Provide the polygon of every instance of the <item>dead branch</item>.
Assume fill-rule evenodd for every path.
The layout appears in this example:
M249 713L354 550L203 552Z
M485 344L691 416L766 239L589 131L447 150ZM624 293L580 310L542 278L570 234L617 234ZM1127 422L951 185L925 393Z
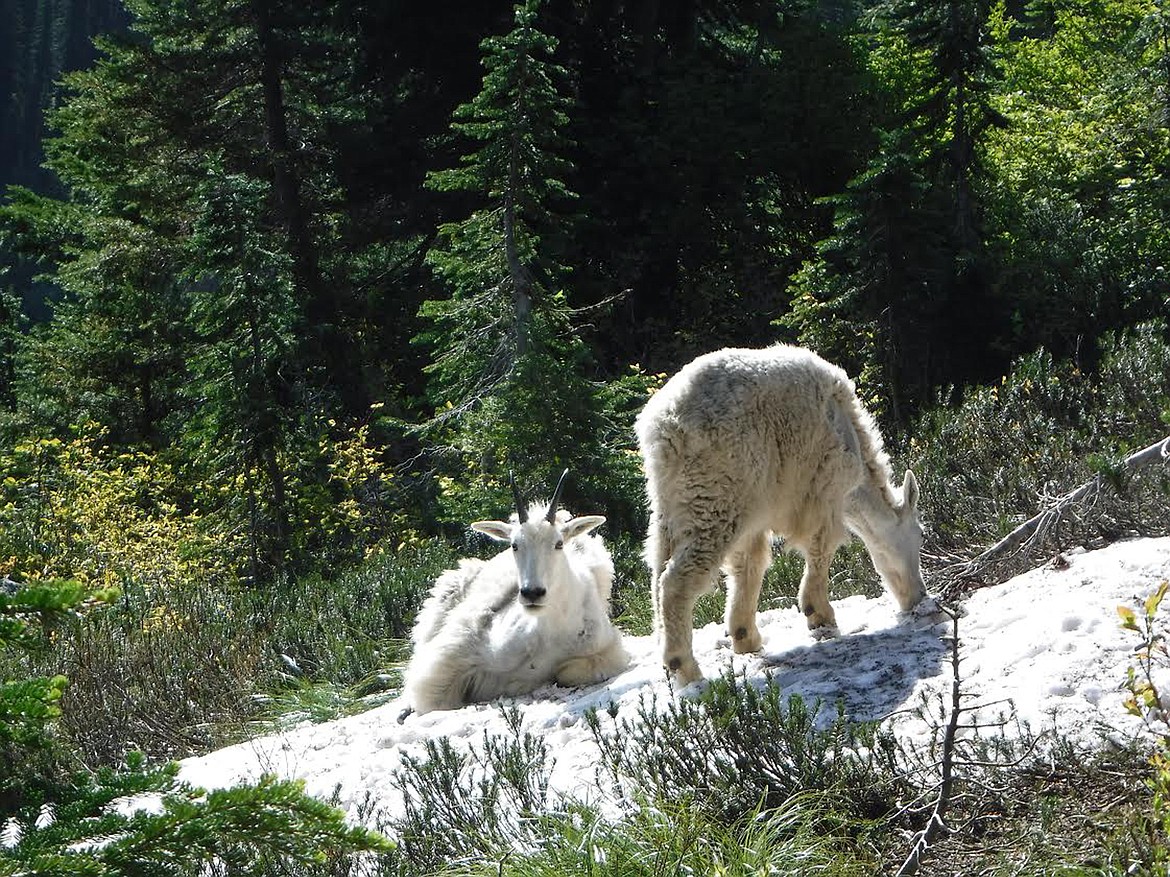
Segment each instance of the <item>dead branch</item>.
M1109 482L1101 472L1086 483L1056 499L1052 504L1010 532L994 545L970 561L946 570L956 580L975 578L992 563L1021 550L1038 544L1044 540L1070 506L1093 502ZM1152 462L1170 463L1170 435L1126 457L1118 467L1121 472L1132 470Z
M916 873L924 855L940 834L948 830L944 820L953 795L956 739L959 725L959 717L963 711L961 691L958 620L960 614L956 611L945 610L952 620L951 652L952 676L950 713L942 742L941 775L936 801L926 826L920 833L908 856L897 873L897 877L907 877Z

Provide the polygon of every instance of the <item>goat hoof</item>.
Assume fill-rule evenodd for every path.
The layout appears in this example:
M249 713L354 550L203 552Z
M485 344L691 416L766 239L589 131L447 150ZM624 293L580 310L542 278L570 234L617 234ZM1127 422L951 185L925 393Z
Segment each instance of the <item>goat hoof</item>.
M682 687L698 681L703 678L702 672L693 657L685 659L676 656L668 660L666 665L677 685Z
M811 632L820 628L836 628L835 614L830 606L827 612L820 612L816 608L809 606L804 609L808 627Z
M414 707L407 707L398 713L397 720L397 724L403 724L404 722L410 715L414 713Z
M751 627L741 626L735 630L732 642L733 651L738 654L754 653L760 651L762 647L762 637L757 628L753 624Z

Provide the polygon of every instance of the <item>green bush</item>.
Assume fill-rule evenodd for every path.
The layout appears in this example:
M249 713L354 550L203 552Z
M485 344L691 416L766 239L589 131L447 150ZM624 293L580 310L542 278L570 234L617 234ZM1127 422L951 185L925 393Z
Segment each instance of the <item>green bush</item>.
M1170 348L1164 323L1149 323L1101 341L1101 360L1091 376L1041 351L1019 360L998 386L971 389L957 408L939 407L921 420L905 454L923 486L922 507L931 549L945 554L969 552L971 546L988 545L1038 511L1046 502L1077 487L1100 471L1110 471L1124 456L1170 433ZM1060 541L1112 540L1131 534L1159 535L1168 531L1164 511L1169 485L1164 470L1115 481L1122 490L1122 501L1101 506L1091 521L1067 516L1055 537Z
M63 768L53 724L61 714L61 699L69 681L60 674L47 675L8 672L0 686L0 828L5 814L41 796L45 787L53 783ZM75 581L47 580L28 587L15 586L7 579L0 581L0 659L7 653L26 654L45 650L56 625L66 619L87 601L98 602L116 597L116 592L96 593Z
M310 679L351 685L405 658L403 640L409 636L415 613L438 574L458 563L458 552L445 542L434 540L409 543L395 550L377 550L358 566L341 572L329 580L316 574L282 582L268 590L247 595L248 613L263 630L273 649L295 662L295 671Z
M683 794L724 822L733 822L758 809L772 809L803 793L813 791L832 797L842 813L857 818L875 818L889 812L896 791L891 771L894 752L893 742L872 727L849 722L840 711L825 728L818 727L818 712L797 696L785 698L774 684L757 687L730 672L711 682L697 699L679 698L663 707L653 700L642 705L636 718L618 720L614 729L604 729L601 717L595 713L588 718L609 775L618 787L640 790L651 799L669 799Z
M426 740L424 757L405 756L403 766L394 774L394 784L402 797L404 812L387 826L398 841L398 849L387 866L390 874L401 875L434 873L456 862L498 859L512 849L536 848L548 839L548 823L555 818L548 789L548 778L553 763L545 741L521 730L522 714L514 707L503 712L510 730L506 736L485 735L482 747L459 751L445 737Z
M683 799L640 808L615 825L587 808L575 808L551 826L557 832L535 848L520 854L503 855L496 861L477 861L453 868L449 873L459 875L511 875L517 877L660 877L667 875L760 875L801 877L808 874L867 876L877 872L877 862L866 846L823 830L835 817L824 796L801 795L772 810L755 812L732 824L721 823Z
M623 802L621 818L575 801L554 798L547 783L556 757L543 740L521 730L522 716L514 707L503 712L510 730L502 736L486 736L480 746L461 751L444 738L426 741L424 755L407 759L394 778L406 810L385 828L398 842L396 849L381 858L379 873L399 877L426 874L469 875L531 875L804 874L812 872L845 875L873 874L875 864L858 817L869 808L889 809L873 786L880 774L849 746L873 738L865 732L854 735L841 720L826 732L814 732L808 712L799 703L753 715L762 698L776 708L779 695L749 694L746 687L717 682L720 716L729 742L712 750L709 765L691 735L695 729L677 716L645 728L632 722L616 737L599 739L605 761L624 776L636 772L642 785ZM728 768L732 748L744 756L717 791L703 781ZM685 769L679 760L664 768L663 752L692 752ZM745 715L739 728L725 727L737 709ZM734 789L734 800L715 807L716 796ZM782 779L765 779L762 771L777 770ZM748 789L733 788L737 780L750 783ZM754 762L746 752L763 749ZM701 765L692 777L680 772Z
M204 877L209 874L238 875L326 875L351 872L355 856L390 849L386 839L368 830L346 826L342 812L305 794L300 784L265 778L256 784L208 792L175 781L176 767L149 770L141 759L131 759L120 772L105 768L93 774L80 774L40 805L5 815L9 833L19 838L11 847L0 847L0 874L19 874L31 877L66 877L74 875L163 875L170 877ZM143 793L163 796L156 812L123 813L118 801Z
M299 784L266 779L257 784L208 793L176 781L177 767L151 768L139 753L133 753L119 770L78 771L73 757L54 733L54 724L63 714L65 677L17 677L0 687L0 824L0 874L34 877L148 874L200 877L207 874L329 874L357 854L388 850L386 839L365 830L346 826L341 812L304 794ZM5 587L0 593L0 648L24 653L38 648L46 624L52 637L62 636L53 623L115 597L115 593L99 593L72 581L46 581L27 587ZM147 793L163 795L158 811L126 814L115 802Z

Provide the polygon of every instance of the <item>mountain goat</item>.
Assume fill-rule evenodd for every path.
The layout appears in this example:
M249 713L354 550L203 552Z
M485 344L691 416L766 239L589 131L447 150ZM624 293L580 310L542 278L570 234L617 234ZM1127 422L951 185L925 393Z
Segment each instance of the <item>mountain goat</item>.
M547 507L536 504L526 507L512 482L517 511L510 521L479 521L470 527L510 546L490 560L462 559L458 568L441 574L420 611L412 632L413 654L405 674L400 722L412 711L420 714L532 691L549 681L572 687L601 681L622 671L629 661L620 632L611 623L608 612L614 570L612 560L600 537L589 533L606 520L600 515L574 517L557 507L566 469Z
M802 553L806 562L797 601L811 628L836 625L827 590L830 560L851 532L860 536L882 580L904 611L912 608L926 595L919 562L923 533L917 512L918 484L908 469L901 487L895 489L880 434L844 371L808 350L779 344L765 349L726 349L699 357L677 373L648 402L637 418L636 431L644 461L651 515L645 555L651 574L655 630L661 638L664 663L684 685L702 677L691 650L695 599L710 588L721 566L729 581L726 620L735 653L757 651L763 646L755 618L763 576L771 561L771 537L774 532Z

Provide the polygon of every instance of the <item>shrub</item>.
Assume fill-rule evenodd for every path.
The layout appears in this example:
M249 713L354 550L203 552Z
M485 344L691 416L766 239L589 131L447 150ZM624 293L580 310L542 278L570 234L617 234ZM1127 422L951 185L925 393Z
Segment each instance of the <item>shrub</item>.
M67 683L62 676L18 678L0 686L0 814L0 873L50 877L102 874L137 874L204 875L210 873L260 874L295 868L304 873L325 873L322 867L351 858L354 853L386 850L388 842L369 831L345 826L342 812L306 796L298 784L265 779L258 784L204 794L202 790L174 782L178 767L149 768L141 754L132 755L121 770L75 771L69 753L59 748L51 726L62 713L61 694ZM96 602L110 600L115 594L95 592L75 582L45 581L27 588L7 588L0 595L0 647L27 652L41 641L35 626L49 624ZM128 815L114 805L115 801L149 792L164 794L159 812Z
M157 758L182 757L233 740L241 723L257 715L254 692L277 686L276 661L261 631L249 620L240 594L221 588L200 589L194 581L149 593L132 585L111 605L62 622L50 650L29 657L24 665L34 672L66 675L71 681L63 696L60 726L87 765L119 764L131 750L140 749Z
M49 781L58 770L58 753L51 725L61 714L60 702L68 680L60 674L51 675L9 674L0 686L0 815L22 805ZM45 648L47 637L46 630L66 618L86 601L96 602L115 598L115 592L95 593L75 581L47 580L23 589L4 580L0 587L0 652L30 653Z
M824 796L801 795L772 810L755 812L732 824L721 823L685 801L661 802L639 809L618 823L608 822L596 812L579 806L555 821L554 830L538 848L490 861L479 861L452 869L454 875L513 875L517 877L659 877L663 875L769 875L779 877L813 874L869 876L877 871L875 859L864 848L822 828L834 819Z
M7 833L17 842L0 850L0 872L35 877L106 874L164 874L176 877L204 877L212 874L251 875L324 875L350 872L355 856L388 850L389 842L373 832L345 825L343 812L304 794L300 784L265 778L258 783L209 792L175 781L176 766L148 770L140 759L132 759L120 773L107 769L79 776L39 807L27 808L7 816ZM140 811L128 816L117 803L126 797L146 794L163 795L159 812Z
M33 437L16 442L9 450L0 449L0 470L7 474L0 486L0 570L19 580L66 576L95 587L123 587L131 581L141 589L163 589L195 578L212 583L231 579L232 573L216 543L203 531L200 516L192 510L173 467L162 456L139 451L117 451L104 445L104 431L92 425L82 428L69 440Z
M856 808L846 802L843 785L832 786L826 791L800 791L790 797L754 803L738 815L697 803L693 777L676 788L642 788L620 818L579 802L554 798L547 787L554 758L545 741L521 730L521 713L514 708L503 712L510 730L500 737L486 736L479 747L461 752L446 739L427 740L423 757L407 758L394 779L405 804L404 814L386 827L399 840L396 850L382 857L380 873L405 877L417 874L479 875L570 875L757 874L804 874L813 871L844 875L873 874L874 863L864 844L856 842ZM680 726L661 726L656 748L685 750L691 745ZM605 742L610 753L633 742L628 737ZM803 781L816 782L816 771L810 771Z
M613 729L603 729L601 716L595 712L588 718L606 768L617 787L640 789L652 800L673 798L682 789L699 807L730 823L758 809L776 808L803 792L816 791L839 801L841 813L872 819L889 811L894 789L889 771L893 764L893 743L870 726L851 723L841 712L824 728L818 727L818 713L797 696L785 699L774 684L758 688L730 672L709 684L698 699L675 699L662 710L656 702L644 703L635 719L619 721Z
M943 554L964 552L972 545L989 544L1032 515L1049 499L1068 492L1100 471L1107 471L1126 455L1166 435L1170 418L1170 348L1163 323L1149 323L1101 341L1101 360L1093 376L1071 365L1059 363L1043 350L1019 360L999 385L970 390L958 408L940 407L921 420L905 454L923 486L923 516L931 531L930 548ZM1116 481L1123 494L1122 501L1100 505L1091 520L1067 517L1053 537L1059 542L1113 540L1129 534L1156 535L1168 532L1164 508L1170 482L1164 472Z
M1147 784L1151 793L1150 814L1131 828L1131 837L1135 860L1126 874L1165 874L1170 866L1170 715L1166 698L1155 677L1163 678L1170 665L1170 653L1163 632L1166 620L1159 614L1170 587L1170 582L1164 582L1142 602L1137 611L1127 606L1118 606L1123 628L1136 634L1138 639L1133 655L1138 665L1128 667L1125 689L1130 693L1124 704L1130 714L1141 718L1154 737L1153 751L1149 758L1150 769Z
M98 611L63 619L52 649L26 658L20 665L38 673L67 675L72 682L63 695L62 729L88 765L120 763L130 750L140 749L154 758L182 757L242 738L253 721L272 718L276 709L310 709L312 719L332 718L365 695L396 687L396 673L388 672L406 657L405 639L418 606L436 574L454 562L454 551L442 542L419 542L395 551L376 551L367 561L327 582L316 575L286 580L268 589L252 589L222 582L182 581L147 590L130 581L118 600ZM331 707L309 703L320 682L340 688Z
M303 423L289 442L290 447L277 454L275 464L283 478L283 513L288 534L283 556L275 559L280 570L289 575L320 573L354 565L371 553L382 540L410 541L414 535L403 513L396 508L397 477L373 443L368 424L340 424L332 419ZM269 534L262 532L275 524L264 517L279 510L269 508L261 515L258 487L266 477L253 466L231 467L212 459L205 473L191 472L193 497L203 516L203 528L215 541L219 554L238 572L256 578L258 553Z
M547 835L543 825L553 816L548 788L551 755L543 740L521 730L522 715L517 708L503 712L509 728L508 736L485 735L481 748L460 752L445 738L427 739L424 758L406 757L394 776L394 784L402 797L404 812L388 826L400 844L389 874L429 874L448 865L480 859L498 858L511 850L530 849L542 844Z
M260 716L267 707L256 695L308 679L350 685L365 679L379 685L378 671L402 657L394 642L405 636L418 603L436 574L455 559L445 545L406 539L398 551L373 550L362 564L327 583L318 573L285 578L266 589L246 587L235 575L230 545L222 546L179 487L179 475L161 456L144 452L116 452L103 444L101 430L83 430L69 440L39 439L20 442L0 454L6 477L0 485L0 573L33 583L52 576L72 576L87 587L118 586L122 596L105 609L59 620L63 630L51 649L32 655L0 657L0 669L71 678L61 695L65 712L59 725L88 765L119 763L131 749L142 749L154 757L180 757L237 738L242 724ZM336 477L348 482L368 469L369 459L355 444L338 447ZM357 546L369 535L357 537L327 516L322 519L332 538Z

